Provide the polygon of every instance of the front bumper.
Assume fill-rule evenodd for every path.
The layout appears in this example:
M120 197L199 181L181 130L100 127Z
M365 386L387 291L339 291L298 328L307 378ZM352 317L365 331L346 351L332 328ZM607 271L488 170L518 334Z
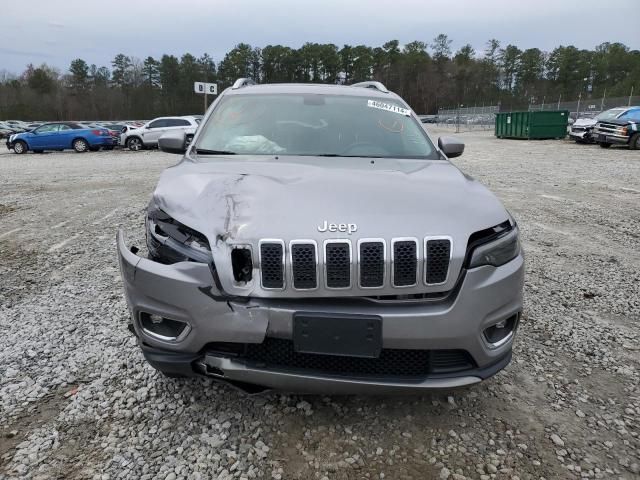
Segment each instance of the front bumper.
M630 137L622 135L613 134L607 133L599 133L597 137L597 141L601 143L622 144L626 145L629 141Z
M592 135L591 131L583 130L578 130L574 131L570 131L569 133L569 137L574 140L577 141L584 141L582 142L592 141Z
M303 299L227 298L215 285L210 268L207 264L188 262L165 265L137 256L127 247L121 230L116 238L120 265L126 297L132 317L132 323L146 358L155 367L165 372L185 375L204 374L232 383L247 383L291 391L331 393L368 393L446 388L470 385L490 376L506 366L510 360L513 338L492 349L486 341L483 332L486 328L521 312L524 269L523 255L500 267L480 267L466 272L455 298L439 302L378 302L361 299ZM453 374L439 374L409 381L393 378L370 378L326 375L321 372L301 372L256 365L209 351L207 344L218 342L260 344L267 338L292 339L293 314L305 311L348 314L370 314L382 317L382 340L384 349L432 350L447 349L467 351L474 361L474 368ZM141 312L157 315L189 323L188 333L174 342L161 340L145 333L140 322Z

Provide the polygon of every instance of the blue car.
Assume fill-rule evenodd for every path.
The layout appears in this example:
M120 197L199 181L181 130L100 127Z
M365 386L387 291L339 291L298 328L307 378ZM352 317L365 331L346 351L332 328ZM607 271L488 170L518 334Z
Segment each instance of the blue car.
M37 153L47 150L57 150L72 149L79 153L90 151L96 151L102 148L113 148L114 143L112 137L107 129L97 128L87 128L72 122L57 122L55 123L46 123L30 131L11 135L6 142L8 149L13 149L16 154L23 154L30 150Z

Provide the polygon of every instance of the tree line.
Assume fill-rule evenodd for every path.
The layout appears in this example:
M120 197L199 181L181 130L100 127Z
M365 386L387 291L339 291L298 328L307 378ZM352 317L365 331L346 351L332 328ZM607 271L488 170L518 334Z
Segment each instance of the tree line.
M523 50L512 44L503 45L496 39L490 39L481 53L468 44L454 52L451 47L452 39L441 33L430 42L414 41L403 45L397 40L391 40L378 47L306 43L298 49L280 45L270 45L260 48L243 43L237 45L217 64L208 53L198 57L188 53L179 57L164 54L159 60L150 56L143 60L121 53L115 56L109 67L90 64L80 58L73 60L65 73L45 64L35 66L30 64L20 76L0 71L0 118L39 119L147 119L162 115L202 113L203 99L192 90L194 81L217 82L220 90L229 86L239 77L250 77L261 83L299 82L334 83L348 84L369 79L378 80L400 95L419 113L435 113L442 107L500 104L509 108L521 108L530 103L553 102L559 99L594 98L628 95L632 87L640 91L640 52L620 43L603 43L590 50L562 45L547 53L535 47Z

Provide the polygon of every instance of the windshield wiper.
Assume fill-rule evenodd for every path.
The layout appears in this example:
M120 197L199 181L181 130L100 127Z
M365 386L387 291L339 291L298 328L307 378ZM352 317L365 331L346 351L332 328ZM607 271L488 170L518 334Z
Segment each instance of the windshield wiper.
M196 148L195 151L196 154L211 155L236 155L236 152L231 151L219 150L213 150Z

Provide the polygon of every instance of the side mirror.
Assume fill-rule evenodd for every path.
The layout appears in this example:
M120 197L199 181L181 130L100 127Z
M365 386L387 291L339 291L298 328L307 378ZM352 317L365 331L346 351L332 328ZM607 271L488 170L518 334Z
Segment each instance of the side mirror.
M164 134L159 138L158 143L159 149L164 152L176 154L184 154L187 148L186 135L184 132L169 132Z
M465 144L454 137L440 137L438 140L438 145L440 149L448 158L452 158L460 156L464 151Z

